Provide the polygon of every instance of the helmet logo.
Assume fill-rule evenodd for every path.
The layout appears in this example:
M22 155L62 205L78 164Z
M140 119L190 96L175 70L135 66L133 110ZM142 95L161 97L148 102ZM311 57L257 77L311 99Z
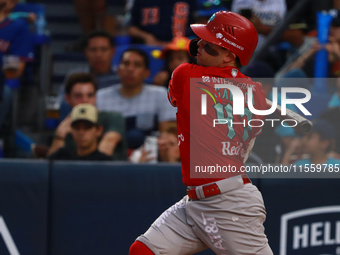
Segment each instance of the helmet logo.
M223 36L221 33L216 33L216 38L220 39L224 37Z
M209 18L208 23L212 21L215 17L215 14L214 14Z

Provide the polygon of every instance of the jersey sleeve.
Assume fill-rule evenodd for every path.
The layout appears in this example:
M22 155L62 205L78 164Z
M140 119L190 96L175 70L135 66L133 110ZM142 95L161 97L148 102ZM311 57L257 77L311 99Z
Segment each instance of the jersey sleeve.
M190 64L182 64L179 66L173 71L171 79L169 83L168 90L168 99L172 106L177 107L177 101L182 97L183 93L184 84L185 84L189 76L188 74L189 68L188 68Z

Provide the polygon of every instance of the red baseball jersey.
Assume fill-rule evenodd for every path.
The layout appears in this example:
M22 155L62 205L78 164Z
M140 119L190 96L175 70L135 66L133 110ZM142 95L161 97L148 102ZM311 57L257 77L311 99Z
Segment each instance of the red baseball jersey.
M253 114L248 104L249 87L252 93L251 101L253 107L257 110L267 110L264 92L260 84L252 81L249 77L244 76L236 67L219 68L215 67L205 67L193 64L183 64L175 69L169 84L168 97L171 104L177 108L177 127L182 167L183 183L187 186L197 186L241 174L243 163L250 141L261 133L264 122L265 116ZM236 108L243 108L243 114L233 114Z

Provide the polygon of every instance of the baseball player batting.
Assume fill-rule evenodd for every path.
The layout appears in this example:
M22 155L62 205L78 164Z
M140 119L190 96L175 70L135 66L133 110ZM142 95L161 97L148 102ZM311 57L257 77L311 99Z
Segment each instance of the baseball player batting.
M130 248L130 255L176 254L193 254L209 248L217 254L222 255L240 255L251 254L266 255L273 254L264 231L263 222L265 221L266 213L261 193L251 182L245 173L241 171L257 135L261 134L261 127L244 127L236 124L233 129L226 125L219 125L213 129L210 124L218 112L216 104L212 107L207 107L207 115L198 119L204 122L194 121L190 115L198 114L190 106L192 91L198 90L196 84L192 84L191 78L219 78L232 79L239 78L246 79L248 84L253 88L253 104L256 109L261 110L267 109L264 93L260 84L254 82L239 71L239 67L248 63L257 45L258 39L258 34L252 23L242 16L233 12L219 11L212 15L207 24L192 24L191 28L200 39L191 41L190 53L197 56L197 64L181 64L173 73L169 86L168 97L172 105L177 108L177 124L182 168L183 182L187 187L187 195L181 200L164 212L143 235L139 236ZM234 166L238 171L228 172L210 177L201 176L193 178L192 174L193 162ZM221 92L218 101L226 106L227 112L232 114L233 98L228 92L224 92L226 96ZM223 116L239 122L246 116L237 115L228 116ZM247 119L264 119L264 116L258 116L254 114L246 114ZM214 84L206 83L204 90L214 92ZM194 129L200 129L200 137L196 136ZM247 93L247 87L241 87L243 94ZM196 154L190 154L194 149ZM207 101L209 106L213 102Z

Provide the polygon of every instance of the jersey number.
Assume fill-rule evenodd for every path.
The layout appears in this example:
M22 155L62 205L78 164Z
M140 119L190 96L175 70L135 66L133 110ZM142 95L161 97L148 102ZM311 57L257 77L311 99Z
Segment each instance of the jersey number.
M233 106L229 103L226 105L222 105L218 103L214 105L214 108L216 112L217 119L226 121L227 122L228 130L227 136L232 140L235 136L235 131L234 127L237 125L243 127L243 140L246 141L249 137L249 133L252 129L252 127L247 124L247 121L251 120L252 116L252 114L248 108L245 108L245 113L244 115L240 115L241 121L239 122L234 122L233 110ZM225 110L226 116L224 113Z
M152 7L148 8L143 8L142 11L142 19L141 24L144 26L149 25L153 25L158 23L159 21L159 8L157 7Z

